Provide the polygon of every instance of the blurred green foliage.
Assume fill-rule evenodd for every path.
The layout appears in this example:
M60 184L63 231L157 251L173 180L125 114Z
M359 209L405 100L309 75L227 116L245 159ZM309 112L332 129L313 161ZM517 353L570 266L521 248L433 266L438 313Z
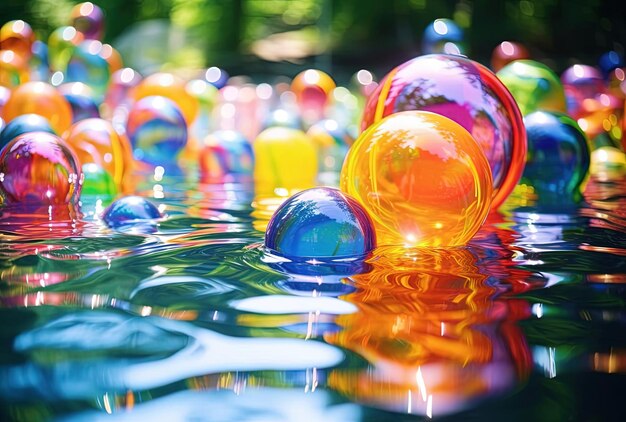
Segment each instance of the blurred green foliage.
M176 0L94 0L104 10L107 17L105 41L115 44L116 39L136 23L153 19L169 19L173 28L184 34L184 42L173 53L168 65L194 67L216 64L230 68L236 73L281 72L293 73L306 66L333 67L332 72L367 67L384 72L395 65L420 53L421 36L426 25L438 17L452 18L465 30L471 57L486 64L494 47L503 40L520 41L527 45L535 57L547 63L558 71L576 62L595 64L601 53L613 49L622 53L626 38L626 12L623 0L507 0L496 2L483 0ZM75 0L4 0L0 5L2 21L20 18L30 23L44 41L55 27L67 23L67 16ZM286 32L298 39L304 56L286 60L300 66L264 62L258 55L259 40ZM283 44L275 44L278 50L285 48Z

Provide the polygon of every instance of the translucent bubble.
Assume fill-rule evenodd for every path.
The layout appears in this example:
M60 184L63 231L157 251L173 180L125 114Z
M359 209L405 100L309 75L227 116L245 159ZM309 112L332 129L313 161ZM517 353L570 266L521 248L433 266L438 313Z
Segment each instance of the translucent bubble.
M155 165L172 165L176 163L177 156L187 142L187 125L184 117L177 105L166 97L158 96L150 96L141 99L133 105L129 114L126 128L128 136L134 149L134 155L136 159Z
M492 171L493 193L492 208L497 209L510 194L521 176L525 160L526 142L522 118L513 97L493 73L479 63L459 56L439 55L428 55L415 58L395 68L388 74L368 100L364 113L361 125L362 130L386 116L396 112L408 110L422 110L440 114L453 120L465 128L474 138L482 148L489 162Z
M336 189L323 187L305 190L291 197L277 209L269 223L265 237L265 246L283 256L297 258L336 258L363 257L376 247L376 238L371 219L363 208L358 202Z
M115 201L107 208L103 214L102 219L108 227L116 229L138 225L149 224L156 224L156 220L163 218L158 209L153 203L142 197L136 196L126 196Z
M437 19L426 27L423 34L422 45L422 52L426 54L441 53L466 55L466 50L463 30L453 21L449 19Z
M542 110L547 111L566 112L566 104L564 90L560 80L556 74L547 66L539 62L531 60L517 60L510 63L497 72L497 76L511 92L518 105L522 115L526 115L535 111Z
M224 181L228 179L240 180L247 177L251 178L254 167L254 159L252 147L247 139L239 132L227 130L217 131L204 138L199 155L199 159L201 179L205 182L213 182Z
M503 41L494 48L491 58L491 68L495 73L511 62L517 60L530 59L530 54L524 45L515 42L507 41Z
M90 2L85 2L74 5L70 13L70 24L74 27L87 39L101 40L104 32L104 13L100 7Z
M197 115L199 106L198 99L191 95L186 89L186 82L179 77L170 73L155 73L142 80L136 87L134 91L135 99L138 100L150 96L160 96L168 98L178 106L184 117L187 125L191 125Z
M99 165L94 163L82 164L82 172L84 176L83 184L82 185L81 198L85 198L87 196L96 196L107 199L111 198L117 194L117 189L114 181L111 175Z
M32 132L45 132L55 134L47 119L37 114L25 114L17 117L12 120L4 127L0 133L0 149L3 147L16 137L25 133Z
M101 102L105 95L110 79L110 69L108 63L101 55L103 45L100 41L92 40L84 40L71 52L65 73L65 82L82 82L89 86L93 91L98 103Z
M35 113L47 118L56 133L60 134L70 127L72 120L72 111L70 106L63 96L52 86L44 82L29 82L19 86L14 90L4 106L2 113L2 117L8 122L20 115L24 114Z
M71 149L63 140L52 134L44 132L29 132L16 137L6 145L0 154L0 192L5 203L11 203L45 205L56 205L73 203L80 194L80 182L81 174L77 159Z
M59 86L58 90L68 102L72 109L73 123L90 118L99 118L100 116L99 109L92 90L90 87L80 82L71 82Z
M491 172L484 153L472 136L459 124L441 115L422 111L407 111L393 114L374 124L358 138L348 152L341 174L341 189L352 196L364 206L374 221L379 245L433 246L437 247L454 246L466 244L482 225L489 211L492 195Z
M124 191L125 179L129 179L132 166L132 154L129 142L125 137L119 135L108 121L98 118L89 118L81 121L73 125L64 135L66 142L73 148L82 164L94 163L105 170L113 179L115 185L119 191Z
M4 23L0 29L0 50L9 50L13 51L26 59L30 58L32 46L36 39L34 32L29 24L22 20L14 20Z
M257 193L272 192L277 188L289 190L294 189L306 189L314 186L318 167L317 152L313 143L303 131L280 127L273 127L265 130L259 134L253 144L254 155L255 159L254 178L256 185Z
M577 200L581 199L581 185L587 177L590 164L590 154L586 137L576 122L565 114L551 112L539 111L529 114L524 118L528 139L528 157L521 183L532 186L539 202Z

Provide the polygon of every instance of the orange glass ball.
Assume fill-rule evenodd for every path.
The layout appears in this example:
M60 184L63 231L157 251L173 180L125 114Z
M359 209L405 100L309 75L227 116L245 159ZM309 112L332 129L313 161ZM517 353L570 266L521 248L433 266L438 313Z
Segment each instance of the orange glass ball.
M73 149L76 154L81 165L92 163L98 164L102 168L112 177L118 190L123 190L123 178L129 173L132 163L132 150L128 140L124 137L119 135L109 121L98 118L88 118L80 121L73 125L63 136L65 140Z
M61 134L72 125L72 110L70 105L64 97L51 85L44 82L28 82L15 88L3 109L2 116L7 123L19 115L32 113L40 115L48 119L52 127L57 134Z
M8 87L13 87L26 82L29 80L29 71L28 64L24 57L12 50L2 50L0 53L0 85Z
M360 135L347 154L341 173L341 189L359 201L369 213L375 224L379 245L394 245L443 247L463 245L469 241L482 225L490 209L493 188L491 170L484 152L471 135L459 124L441 115L422 111L407 111L393 114L372 125Z
M156 73L147 77L140 82L135 89L135 101L150 96L163 96L173 101L180 109L189 127L194 120L198 112L199 106L198 100L188 93L186 89L186 82L181 78L175 75L168 73Z
M22 20L14 20L5 23L0 29L0 50L10 50L14 51L18 54L27 59L32 55L31 49L36 37L30 25Z

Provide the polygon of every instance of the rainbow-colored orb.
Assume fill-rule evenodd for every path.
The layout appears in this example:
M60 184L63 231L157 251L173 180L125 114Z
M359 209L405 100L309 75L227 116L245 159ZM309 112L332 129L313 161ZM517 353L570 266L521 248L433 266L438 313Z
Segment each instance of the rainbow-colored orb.
M0 192L4 203L11 204L46 205L58 205L74 203L79 198L81 187L81 172L78 160L69 146L61 138L46 132L29 132L16 137L5 146L0 153Z
M102 219L109 228L118 229L146 224L150 225L155 224L158 219L162 218L162 214L154 204L145 198L137 196L126 196L114 201L103 213Z

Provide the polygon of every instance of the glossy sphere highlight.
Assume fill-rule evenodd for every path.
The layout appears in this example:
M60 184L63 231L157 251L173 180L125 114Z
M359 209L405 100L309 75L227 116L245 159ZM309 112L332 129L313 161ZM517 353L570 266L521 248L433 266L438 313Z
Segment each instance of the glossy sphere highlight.
M376 239L371 218L358 202L336 189L323 187L305 190L291 197L278 208L269 222L265 237L265 246L284 256L296 258L333 258L362 257L376 247Z
M28 82L17 87L10 96L3 109L2 117L8 122L20 115L24 114L35 113L47 118L55 132L59 134L63 133L72 124L72 114L71 107L62 95L52 86L44 82Z
M5 203L12 203L46 205L54 205L73 203L80 194L80 173L78 161L68 145L62 140L56 136L45 132L31 132L19 136L7 144L0 154L0 191Z
M15 52L26 59L31 56L31 48L36 38L31 26L23 20L14 20L4 23L0 29L0 50L10 50Z
M104 13L100 7L90 2L75 4L70 13L71 25L84 35L85 39L90 39L101 40L104 32Z
M135 158L154 165L169 165L174 164L178 153L185 145L187 141L187 126L184 117L177 105L166 97L158 96L150 96L141 99L133 105L129 114L126 127L128 136L133 147Z
M526 48L521 44L509 41L503 41L493 50L491 58L491 67L494 72L497 72L508 64L516 60L530 59L530 54Z
M520 110L524 116L538 110L562 112L566 112L566 104L564 90L559 78L550 68L539 62L531 60L517 60L509 64L497 72L497 76L509 90L515 99L518 105Z
M528 137L528 155L527 162L522 179L522 183L533 186L541 201L543 196L561 200L580 199L580 187L587 176L590 163L590 155L586 137L576 122L567 115L558 113L540 111L527 115L524 120Z
M521 114L513 98L505 87L492 72L478 63L460 56L438 55L429 55L416 58L393 69L383 80L376 90L369 98L365 108L360 130L364 130L372 124L393 113L408 110L420 110L433 112L448 117L465 128L474 138L482 148L491 166L494 192L492 208L497 209L508 196L516 185L522 173L526 155L526 139Z
M82 164L95 163L111 175L118 189L122 190L124 176L129 174L132 163L132 154L128 140L117 133L111 123L103 119L97 118L89 118L81 121L73 125L68 132L64 134L65 141L73 148Z
M327 73L314 69L309 69L298 74L292 82L291 89L296 96L297 101L300 108L302 117L305 122L314 122L319 120L323 117L325 107L332 92L336 85L333 79Z
M307 137L305 133L299 130L281 127L273 127L265 130L259 134L253 144L254 155L255 159L254 178L260 193L268 193L273 192L275 188L294 189L304 189L314 186L318 168L317 153L312 141Z
M102 218L108 227L113 228L119 228L138 223L151 222L162 217L157 207L145 198L137 196L127 196L114 201L105 211Z
M438 247L463 245L469 241L483 223L489 211L493 189L489 165L481 148L465 129L453 121L441 115L420 111L408 111L394 114L373 125L358 138L348 152L341 174L341 189L362 203L374 221L379 245L429 246Z
M170 73L155 73L142 80L136 87L134 93L136 101L149 96L162 96L167 98L176 103L185 118L187 125L191 125L197 115L199 106L198 100L188 93L186 89L186 84L184 80Z
M48 55L50 68L55 71L65 72L71 56L76 47L84 41L84 36L73 27L69 26L64 26L56 29L51 33L48 39Z
M229 130L217 131L209 135L203 140L201 149L199 155L199 160L201 179L206 182L213 181L223 181L226 177L231 177L235 179L248 176L251 179L254 167L254 160L252 147L246 138L238 132Z
M45 132L55 134L47 119L37 114L26 114L17 117L7 124L0 133L0 149L3 147L16 137L25 133L32 132Z

